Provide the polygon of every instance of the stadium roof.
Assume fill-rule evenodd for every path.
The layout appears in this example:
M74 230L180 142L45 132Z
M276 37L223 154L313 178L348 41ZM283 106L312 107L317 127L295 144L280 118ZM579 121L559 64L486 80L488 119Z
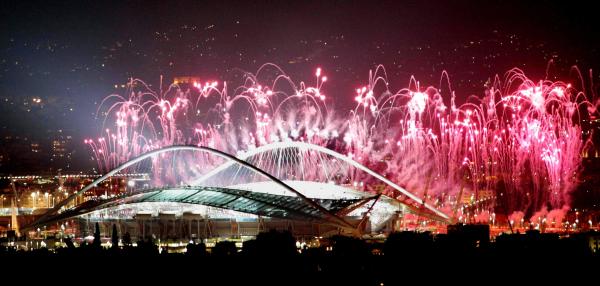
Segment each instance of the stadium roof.
M197 187L185 187L152 189L127 193L117 197L103 200L91 200L81 204L74 208L63 212L42 223L48 223L71 217L83 215L95 211L122 205L149 202L170 202L203 205L274 218L309 220L326 220L327 214L305 202L302 198L294 196L288 196L217 187ZM313 200L331 213L336 213L372 198L365 199L317 199Z

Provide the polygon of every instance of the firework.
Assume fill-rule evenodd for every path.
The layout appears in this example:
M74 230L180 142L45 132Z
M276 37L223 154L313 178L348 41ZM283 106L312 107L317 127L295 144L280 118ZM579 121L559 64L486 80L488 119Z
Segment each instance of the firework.
M412 77L406 87L394 92L390 90L384 67L379 66L369 74L369 82L347 97L356 101L356 107L347 113L330 108L332 100L325 94L323 86L327 79L322 70L317 69L312 83L296 83L277 66L267 63L254 74L246 74L242 85L230 90L227 84L214 81L194 82L187 85L171 84L166 91L153 91L141 80L131 80L127 95L111 95L104 100L98 112L106 115L101 137L87 140L101 171L105 172L143 153L162 147L176 145L194 145L211 147L234 155L240 155L260 147L279 142L298 141L331 149L375 171L458 219L477 214L480 220L495 220L494 206L500 205L511 218L521 219L527 214L541 221L550 213L569 205L569 193L575 188L583 150L586 144L579 122L595 111L595 106L569 83L544 80L532 81L519 69L510 70L502 80L498 76L484 91L482 97L471 97L463 104L457 106L447 73L441 77L447 79L448 87L423 87ZM280 151L247 158L255 165L282 179L289 179L347 184L359 189L389 193L394 192L388 188L377 190L369 186L375 182L371 176L343 165L328 157ZM171 184L189 183L191 179L183 177L181 168L190 169L189 163L179 165L172 159L173 166L161 174L157 178ZM194 178L198 177L197 169L219 166L224 163L221 159L203 155L194 157ZM152 164L161 164L159 159ZM316 165L320 168L305 168Z

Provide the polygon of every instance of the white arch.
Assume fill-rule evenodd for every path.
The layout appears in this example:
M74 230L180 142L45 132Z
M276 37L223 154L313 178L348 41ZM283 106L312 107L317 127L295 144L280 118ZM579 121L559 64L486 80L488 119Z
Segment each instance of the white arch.
M359 169L369 174L410 198L418 203L423 205L428 209L446 220L450 218L447 215L428 204L423 202L420 198L409 192L383 176L361 164L351 159L344 155L327 148L321 146L303 142L293 141L287 141L285 142L278 142L272 143L258 147L242 154L237 157L240 160L245 160L255 155L272 150L290 148L297 148L317 151L326 154L343 161L358 169ZM198 179L192 182L192 184L197 185L209 178L226 169L233 166L234 162L228 161L212 170Z
M308 204L322 212L325 216L337 224L352 228L353 226L342 218L336 216L320 205L272 175L249 163L227 153L207 147L201 146L184 146L171 146L158 149L145 153L113 169L88 185L59 203L53 208L40 217L34 224L38 224L51 215L55 213L72 200L78 195L87 191L106 179L127 168L146 159L159 154L174 151L185 151L183 150L194 151L207 152L227 160L225 164L229 163L242 165L250 169L255 172L264 176L290 191L294 193Z

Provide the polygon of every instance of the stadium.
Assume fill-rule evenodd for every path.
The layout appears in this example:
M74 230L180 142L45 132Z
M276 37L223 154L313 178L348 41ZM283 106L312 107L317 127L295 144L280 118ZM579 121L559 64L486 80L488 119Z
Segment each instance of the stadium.
M55 230L76 238L84 239L92 234L97 222L106 237L115 224L120 233L128 233L134 240L147 238L203 240L213 238L233 238L254 237L260 232L272 229L285 230L300 238L320 237L338 234L368 235L392 231L408 227L403 219L408 213L424 222L444 224L450 221L445 213L369 168L345 156L325 147L303 142L289 141L266 144L235 156L212 148L200 146L173 146L156 149L145 153L111 170L54 207L31 224L25 227L24 231ZM146 172L145 177L127 181L125 189L116 194L80 198L112 180L123 181L121 174ZM72 203L79 199L83 203Z

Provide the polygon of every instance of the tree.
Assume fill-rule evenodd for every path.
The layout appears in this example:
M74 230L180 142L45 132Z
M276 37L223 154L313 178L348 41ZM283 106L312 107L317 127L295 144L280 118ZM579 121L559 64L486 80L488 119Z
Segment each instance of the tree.
M223 256L231 256L236 254L237 253L237 249L234 242L230 241L220 241L215 244L215 245L212 250L212 254L216 256L222 257Z
M297 254L296 241L291 232L287 231L282 231L270 230L269 232L265 232L259 233L256 239L256 250L258 255L277 256L293 256ZM253 248L250 245L249 249Z
M115 224L113 224L112 235L111 240L113 249L117 249L118 247L119 239L117 231L117 228Z
M67 248L71 249L75 249L74 243L73 242L71 238L69 237L68 237L64 240L67 247Z
M132 245L131 234L130 236L129 232L126 232L123 236L122 241L125 246L130 247Z
M347 236L339 235L335 235L330 238L333 244L333 255L340 257L365 257L370 255L370 251L367 243L363 240L358 238Z
M100 230L100 228L98 222L95 223L95 228L94 237L93 246L98 248L101 247Z
M204 243L196 244L190 243L186 246L187 252L186 250L186 255L191 256L205 256L206 254L206 246Z

